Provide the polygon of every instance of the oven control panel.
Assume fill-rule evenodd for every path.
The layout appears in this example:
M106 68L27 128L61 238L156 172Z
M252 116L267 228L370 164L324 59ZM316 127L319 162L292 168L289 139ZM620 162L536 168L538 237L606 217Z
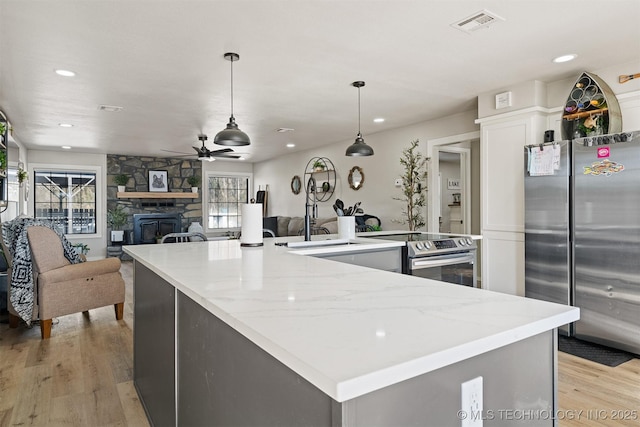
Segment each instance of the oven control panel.
M473 239L466 237L454 237L454 238L408 242L409 255L410 257L430 255L472 250L476 250L476 243Z
M456 248L457 246L454 240L450 239L446 239L448 240L437 240L433 241L433 244L436 249L447 249Z

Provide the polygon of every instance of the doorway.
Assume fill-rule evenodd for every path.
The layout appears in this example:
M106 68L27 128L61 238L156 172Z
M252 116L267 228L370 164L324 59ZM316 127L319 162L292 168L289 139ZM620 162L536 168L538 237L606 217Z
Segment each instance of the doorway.
M467 153L450 151L443 148L438 150L438 167L440 179L440 194L439 201L440 205L439 214L439 227L438 231L442 233L463 234L469 234L466 230L466 225L469 221L464 219L463 212L463 208L469 203L464 203L462 195L466 193L464 174L465 171L463 161Z
M427 227L428 232L442 232L456 234L478 234L480 222L479 197L479 166L480 140L478 131L429 141L427 147L427 156L430 157L429 167L428 188L433 191L428 192Z
M435 156L437 160L437 164L439 179L438 194L434 194L438 206L434 206L437 216L438 226L434 229L441 233L464 234L470 234L470 189L470 149L448 145L435 148Z

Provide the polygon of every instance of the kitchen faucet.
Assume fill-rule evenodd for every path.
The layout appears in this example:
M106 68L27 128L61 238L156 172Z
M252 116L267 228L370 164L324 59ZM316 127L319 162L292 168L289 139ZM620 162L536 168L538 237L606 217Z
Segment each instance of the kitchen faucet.
M315 218L317 218L317 211L316 188L316 181L314 177L310 175L306 188L305 218L304 227L305 241L311 241L311 230L312 226L315 222ZM312 193L313 195L312 204L310 194Z

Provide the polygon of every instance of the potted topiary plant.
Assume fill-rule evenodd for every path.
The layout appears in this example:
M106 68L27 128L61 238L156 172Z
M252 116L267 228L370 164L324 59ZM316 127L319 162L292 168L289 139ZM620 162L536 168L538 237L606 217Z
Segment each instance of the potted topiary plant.
M126 190L126 184L128 183L129 177L127 174L122 173L114 176L113 180L116 185L118 186L118 192L125 192Z
M408 225L410 231L414 231L426 224L422 212L426 204L425 193L421 191L421 182L426 179L427 175L426 166L427 159L423 158L421 153L417 151L419 140L415 140L411 142L410 148L404 149L400 161L405 170L404 175L402 175L402 188L403 197L393 197L393 199L406 202L406 207L403 211L404 218L394 221Z
M112 227L111 236L111 242L124 242L124 231L120 228L127 223L128 215L120 205L117 205L114 209L107 211L107 218L108 224Z
M198 186L200 182L200 177L197 175L193 175L187 178L188 183L191 187L191 189L193 193L197 193L198 191Z

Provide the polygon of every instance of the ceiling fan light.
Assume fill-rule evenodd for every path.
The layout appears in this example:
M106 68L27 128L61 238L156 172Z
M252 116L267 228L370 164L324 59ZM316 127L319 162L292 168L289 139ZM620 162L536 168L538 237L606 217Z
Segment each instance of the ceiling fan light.
M209 156L199 156L198 159L200 161L204 161L211 162L216 160L213 157Z
M364 142L362 136L359 132L354 143L347 148L345 155L348 156L369 156L374 155L374 150Z
M227 125L225 129L221 131L215 136L214 140L214 144L226 146L241 146L250 145L250 139L247 134L240 130L235 122L235 118L231 116Z

